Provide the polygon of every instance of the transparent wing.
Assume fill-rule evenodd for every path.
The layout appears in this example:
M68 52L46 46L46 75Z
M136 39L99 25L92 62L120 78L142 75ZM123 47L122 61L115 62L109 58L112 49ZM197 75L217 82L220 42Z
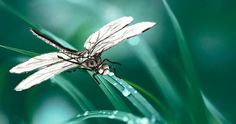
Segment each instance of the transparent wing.
M16 86L15 90L17 91L21 91L27 89L44 81L54 76L55 75L60 73L64 71L78 66L79 65L75 64L65 61L62 62L58 63L57 63L50 66L42 69L40 70L28 77L19 84Z
M46 43L54 47L62 52L76 52L78 51L74 50L67 48L63 46L59 43L55 41L54 40L49 38L50 37L47 37L33 29L30 29L30 32L32 32L32 34L36 36L36 37L40 39Z
M133 24L135 25L128 26L117 32L112 35L108 38L102 41L97 44L96 45L91 51L90 55L98 54L99 53L103 51L105 51L110 48L114 46L124 40L129 38L140 34L146 31L155 25L155 23L153 22L140 22L142 23Z
M87 50L91 50L96 44L104 40L109 38L112 35L126 26L130 23L132 22L133 18L131 17L123 17L121 18L120 18L109 23L104 26L96 32L94 33L90 36L89 36L84 45L84 46Z
M63 60L57 57L60 56L66 59L69 57L65 55L65 54L57 52L52 52L50 53L42 54L38 56L32 58L27 61L20 64L16 66L11 69L10 70L11 73L21 73L31 71L35 69L40 68L51 65L52 64L62 61Z

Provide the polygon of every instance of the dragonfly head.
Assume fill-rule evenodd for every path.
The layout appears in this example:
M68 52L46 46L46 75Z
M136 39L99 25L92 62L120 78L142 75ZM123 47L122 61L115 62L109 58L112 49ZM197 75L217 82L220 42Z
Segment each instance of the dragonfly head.
M91 69L95 69L96 68L100 65L101 61L99 58L90 57L92 58L88 58L85 63L85 66Z
M86 59L83 65L84 67L94 71L98 74L105 75L107 75L109 72L109 66L103 62L105 61L103 59L102 61L100 55L102 54L96 54L92 56L90 56L87 52L86 50L85 52L81 54L85 59L86 57Z

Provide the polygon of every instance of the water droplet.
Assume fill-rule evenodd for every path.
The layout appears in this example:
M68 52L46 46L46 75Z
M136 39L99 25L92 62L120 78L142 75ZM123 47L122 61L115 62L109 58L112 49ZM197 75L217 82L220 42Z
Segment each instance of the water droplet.
M113 113L114 115L118 113L118 110L115 110Z
M135 89L134 93L136 94L137 92Z
M124 122L128 121L128 117L124 116L126 117L123 117L123 121L126 121Z
M125 88L122 92L122 94L126 97L130 95L130 91L129 91Z
M88 111L85 111L84 115L83 113L84 116L88 115Z
M140 121L140 124L148 124L149 122L150 121L146 118L142 118Z
M108 117L111 119L115 118L115 115L113 113L112 115Z
M102 113L104 111L99 110L101 111L98 111L98 113Z
M115 85L117 85L117 83L112 84Z
M129 124L134 124L133 120L130 120L126 123Z
M57 83L55 77L54 76L50 78L50 81L53 83Z
M135 46L139 44L140 40L140 38L139 37L135 37L133 38L131 39L133 40L128 40L128 43L133 46Z
M109 72L108 75L110 76L114 76L114 73L113 72Z
M155 120L157 120L155 116L153 116L151 118L151 122L153 123L157 121Z

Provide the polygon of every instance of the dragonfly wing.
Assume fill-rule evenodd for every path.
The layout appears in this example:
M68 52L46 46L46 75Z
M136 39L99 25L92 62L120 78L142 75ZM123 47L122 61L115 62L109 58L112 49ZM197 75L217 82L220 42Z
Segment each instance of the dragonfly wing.
M65 55L65 54L57 52L52 52L50 53L42 54L38 56L32 58L27 61L20 64L16 66L11 69L10 70L11 73L21 73L31 71L35 69L40 68L51 65L52 64L57 63L63 60L57 57L60 56L66 59L69 57Z
M155 23L153 22L142 22L140 23L139 23L129 26L126 27L112 35L108 38L102 41L98 44L94 48L92 51L91 55L97 54L107 50L108 49L116 45L122 41L131 37L133 37L142 33L146 31L155 25Z
M31 75L25 79L19 84L16 86L15 90L17 91L21 91L27 89L44 81L54 76L55 75L60 73L66 70L77 67L79 65L70 62L64 61L62 61L62 62L54 64L48 67L42 69Z
M90 36L89 36L84 45L84 47L88 50L90 50L95 47L95 45L104 40L108 38L112 35L128 25L128 24L132 22L133 18L131 17L124 17L120 18L109 23L104 26L96 32L94 33Z

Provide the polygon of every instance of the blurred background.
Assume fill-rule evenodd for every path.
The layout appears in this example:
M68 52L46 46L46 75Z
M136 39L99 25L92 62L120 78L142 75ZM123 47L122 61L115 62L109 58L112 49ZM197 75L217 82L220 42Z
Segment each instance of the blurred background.
M132 16L135 23L143 21L153 21L157 23L155 27L141 35L142 41L146 43L154 54L162 68L175 85L181 91L181 83L183 79L180 74L183 73L175 32L161 0L98 0L20 0L0 0L0 45L4 45L31 51L38 53L45 53L56 50L33 36L29 31L29 25L24 21L15 15L6 10L3 6L5 4L10 6L32 23L40 26L68 42L79 50L83 50L83 44L89 35L107 23L122 16ZM236 0L200 0L196 1L192 0L169 0L168 3L179 21L191 51L196 69L200 82L200 86L203 92L216 108L232 123L236 123L236 97L236 33ZM0 50L0 124L48 124L59 123L73 117L78 114L78 107L73 99L63 90L49 80L26 91L17 92L12 89L22 80L32 73L18 75L9 73L8 70L15 65L27 59L27 56L1 48ZM155 95L157 99L162 99L160 94L151 82L153 82L148 71L140 60L135 55L126 42L122 43L104 53L103 58L108 58L123 64L117 67L117 75L122 78L134 82L143 87ZM97 109L113 109L112 105L101 90L86 71L77 71L73 73L62 73L68 80L90 100L93 102Z

